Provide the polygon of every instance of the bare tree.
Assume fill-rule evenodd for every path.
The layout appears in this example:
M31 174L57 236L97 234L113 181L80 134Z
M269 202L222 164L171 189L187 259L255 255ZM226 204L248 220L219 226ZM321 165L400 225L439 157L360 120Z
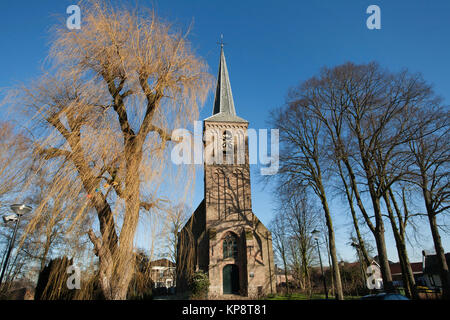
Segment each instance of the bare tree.
M347 123L356 139L359 151L360 163L364 173L374 212L375 222L374 235L377 243L378 253L384 285L388 291L392 289L392 278L386 252L386 247L384 237L384 225L381 206L381 200L386 194L391 186L403 177L408 162L404 160L404 143L411 139L410 125L414 127L415 123L409 122L408 113L426 103L430 99L429 89L419 75L411 75L405 71L397 74L393 74L381 69L377 64L371 64L364 66L356 66L348 65L345 73L349 78L350 82L343 87L348 94L349 102L347 112ZM407 251L400 250L403 256ZM365 217L368 224L369 219Z
M21 200L20 191L30 173L32 159L30 150L31 146L31 140L26 133L23 128L20 128L11 121L0 121L0 213L8 214L12 214L10 206L13 203ZM6 291L11 283L10 280L14 278L16 274L21 274L26 263L22 250L16 250L6 269L6 277L1 289ZM0 241L5 249L5 253L2 257L1 262L2 267L6 254L7 248L9 247L13 231L14 224L3 224L2 220L2 228L0 228ZM27 217L24 218L18 226L19 230L20 235L22 228L26 222Z
M392 187L388 189L383 196L393 232L401 267L403 282L405 290L405 293L408 297L418 299L418 294L416 289L416 285L411 265L409 259L406 247L406 229L408 221L412 216L408 208L405 192L405 187L403 187L400 197L403 205L400 207L393 192Z
M450 207L449 202L450 197L449 186L449 181L450 147L448 142L450 137L449 132L448 111L441 109L432 110L428 109L425 111L420 111L416 113L415 121L422 121L427 118L432 120L427 127L423 128L416 133L415 139L409 143L409 149L413 157L413 167L411 170L412 181L420 190L422 194L432 235L440 271L440 275L444 297L450 300L450 276L449 267L446 261L444 248L442 244L437 221L437 216L440 214L448 213Z
M368 227L375 237L384 285L387 290L393 290L392 279L386 250L384 220L382 201L388 201L389 191L395 183L399 182L407 175L410 162L405 146L412 139L414 134L422 125L408 116L418 110L438 103L429 85L425 83L421 76L404 71L399 73L390 73L375 63L360 65L348 63L331 69L325 67L318 78L314 77L295 90L295 93L304 106L318 118L326 129L328 137L322 141L330 145L330 154L324 155L334 159L337 165L339 175L346 191L347 199L352 210L353 204L353 195ZM373 218L366 209L358 187L362 185L368 191L373 209ZM396 237L399 245L399 253L407 268L407 256L403 237ZM352 215L355 223L355 213L353 208ZM390 219L391 224L395 223L396 219ZM362 244L360 236L358 241Z
M8 211L10 206L4 204L3 199L8 195L12 195L13 192L20 190L21 182L22 184L25 179L26 174L31 164L31 155L29 151L30 147L30 139L24 134L20 132L17 132L17 128L10 122L5 122L1 121L0 124L0 208L5 206Z
M317 117L323 126L326 133L322 143L330 146L328 154L324 153L321 158L328 158L336 164L338 174L344 186L348 202L351 210L353 207L353 195L367 225L374 235L376 240L381 262L381 270L385 284L393 283L388 263L384 235L384 224L380 208L380 196L375 196L375 188L371 187L374 205L375 225L371 220L360 192L357 179L357 172L361 171L363 178L370 177L370 181L364 181L364 185L375 185L374 174L367 174L363 163L369 165L370 156L365 144L370 138L370 133L363 132L368 136L362 137L361 123L366 123L361 116L370 113L359 110L372 105L372 101L357 95L364 94L370 97L376 93L370 84L378 85L381 81L381 76L377 74L378 66L374 64L359 66L349 63L331 69L323 68L319 77L314 77L305 82L293 91L305 108ZM351 212L355 228L357 225L356 214L354 208ZM360 235L358 239L360 246L365 246ZM343 163L347 172L341 167ZM377 92L382 90L375 87ZM351 180L347 184L346 179Z
M327 159L326 153L327 151L324 143L324 130L320 119L316 116L307 108L308 104L303 98L301 89L301 93L292 91L288 99L288 105L283 109L276 111L273 115L274 120L273 125L280 129L280 140L282 144L282 148L280 154L280 171L279 175L280 182L290 186L292 190L302 191L306 187L311 188L316 195L320 200L326 221L331 259L333 266L333 275L336 287L336 298L342 301L343 297L342 286L339 272L335 241L335 234L330 210L325 189L324 180L326 178L328 165L324 165L324 160Z
M167 251L169 258L172 262L176 261L178 253L177 251L178 245L178 237L179 233L184 225L187 221L191 213L190 207L183 203L179 203L173 207L168 210L167 216L166 227L165 226L166 233L165 237L167 238Z
M299 258L300 276L299 278L302 279L303 287L311 290L310 274L309 270L311 266L312 261L315 256L315 252L314 243L312 237L312 231L316 229L320 220L319 212L313 202L308 197L306 190L304 192L291 194L287 192L281 197L286 215L289 225L288 229L291 235L291 242L295 244L293 247L298 251Z
M345 196L349 205L353 226L356 236L356 240L358 247L358 251L361 255L363 260L362 262L364 266L364 271L369 264L370 264L370 260L367 248L360 229L360 224L356 210L354 205L354 201L355 189L348 185L348 177L344 173L342 166L342 161L341 156L338 155L336 158L336 164L338 169L338 173L342 183L344 190ZM364 207L361 201L360 207ZM348 162L348 159L343 160Z
M51 199L45 200L50 194L53 183L53 175L44 168L34 170L34 178L29 189L30 195L27 199L27 203L37 207L43 202L46 206L31 215L26 222L33 225L24 228L32 231L23 233L23 241L28 242L28 248L36 247L29 252L30 257L39 259L41 272L50 258L56 258L53 254L62 256L64 251L66 255L71 251L70 257L74 258L76 254L71 249L71 248L79 250L84 247L86 240L86 233L92 224L91 217L86 214L78 224L71 224L72 220L76 218L76 214L81 210L82 202L77 202L78 208L72 204L73 198L62 193L56 197ZM71 210L66 210L67 206Z
M286 213L282 211L278 211L277 213L271 221L269 227L272 233L273 243L275 251L278 256L283 264L286 283L286 288L288 295L289 293L288 270L288 257L289 243L288 224L286 216Z
M158 187L162 182L162 173L168 161L169 152L167 146L171 141L171 130L180 127L186 127L189 122L197 118L199 107L205 100L211 85L211 77L207 72L207 64L193 52L185 35L175 30L152 13L140 13L125 8L114 8L101 1L90 1L79 4L83 7L83 27L79 30L69 30L62 26L56 28L49 58L51 66L46 73L29 85L24 85L17 90L20 105L27 106L39 137L35 142L34 152L43 158L41 165L54 169L53 184L45 198L36 209L37 213L43 212L49 201L63 195L72 202L63 210L76 212L72 223L80 222L85 214L95 213L98 219L99 234L89 230L89 236L99 260L99 283L106 299L125 299L129 283L133 274L134 256L134 241L138 224L143 210L149 211L158 209L161 198Z
M81 266L83 253L87 250L89 240L86 233L91 224L89 220L91 216L85 216L82 222L72 226L71 220L74 218L74 212L65 210L66 200L72 201L70 198L66 199L63 194L61 197L47 201L46 207L42 211L32 212L22 217L21 222L18 227L17 233L20 240L12 260L9 264L6 274L7 287L10 287L18 277L25 278L31 281L35 281L38 274L50 259L66 255L75 258L78 266ZM30 185L26 193L26 197L21 200L33 207L38 206L48 194L53 182L45 170L36 170L32 165L31 170L33 174ZM12 231L13 225L9 225L4 235L5 239L9 238ZM36 225L30 229L30 225Z

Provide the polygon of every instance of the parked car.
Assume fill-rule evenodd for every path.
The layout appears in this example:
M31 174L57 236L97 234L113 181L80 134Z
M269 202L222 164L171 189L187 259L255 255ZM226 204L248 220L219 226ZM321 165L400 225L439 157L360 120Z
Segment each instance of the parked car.
M361 300L411 300L406 297L406 296L396 293L377 293L379 294L374 294L368 295L361 297Z

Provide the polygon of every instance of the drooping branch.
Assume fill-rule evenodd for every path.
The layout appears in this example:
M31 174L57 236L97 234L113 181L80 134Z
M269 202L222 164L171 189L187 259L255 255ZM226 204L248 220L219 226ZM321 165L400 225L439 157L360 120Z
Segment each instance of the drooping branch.
M40 155L43 155L45 160L49 160L53 158L60 157L65 157L66 159L70 159L72 154L70 151L56 148L47 148L43 149L39 147L37 149Z

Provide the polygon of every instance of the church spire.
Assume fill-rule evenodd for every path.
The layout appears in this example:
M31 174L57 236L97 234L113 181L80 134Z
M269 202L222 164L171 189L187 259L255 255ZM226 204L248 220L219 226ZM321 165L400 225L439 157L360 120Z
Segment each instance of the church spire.
M221 47L219 67L213 110L213 115L205 120L214 121L241 122L247 122L247 121L237 116L236 114L232 92L229 77L225 56L223 46L224 48L224 43L221 41L220 43Z
M219 67L215 97L213 112L213 115L220 112L229 114L236 115L232 93L231 88L225 56L224 54L223 43L221 43L221 49Z

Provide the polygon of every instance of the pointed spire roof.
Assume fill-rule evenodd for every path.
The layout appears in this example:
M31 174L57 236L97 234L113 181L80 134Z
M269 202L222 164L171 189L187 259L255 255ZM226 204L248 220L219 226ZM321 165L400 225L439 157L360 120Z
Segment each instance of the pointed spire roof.
M221 50L216 90L212 116L205 119L205 121L212 121L235 122L248 122L245 120L237 116L236 113L233 99L231 87L227 68L226 61L223 48L223 43L221 43Z

